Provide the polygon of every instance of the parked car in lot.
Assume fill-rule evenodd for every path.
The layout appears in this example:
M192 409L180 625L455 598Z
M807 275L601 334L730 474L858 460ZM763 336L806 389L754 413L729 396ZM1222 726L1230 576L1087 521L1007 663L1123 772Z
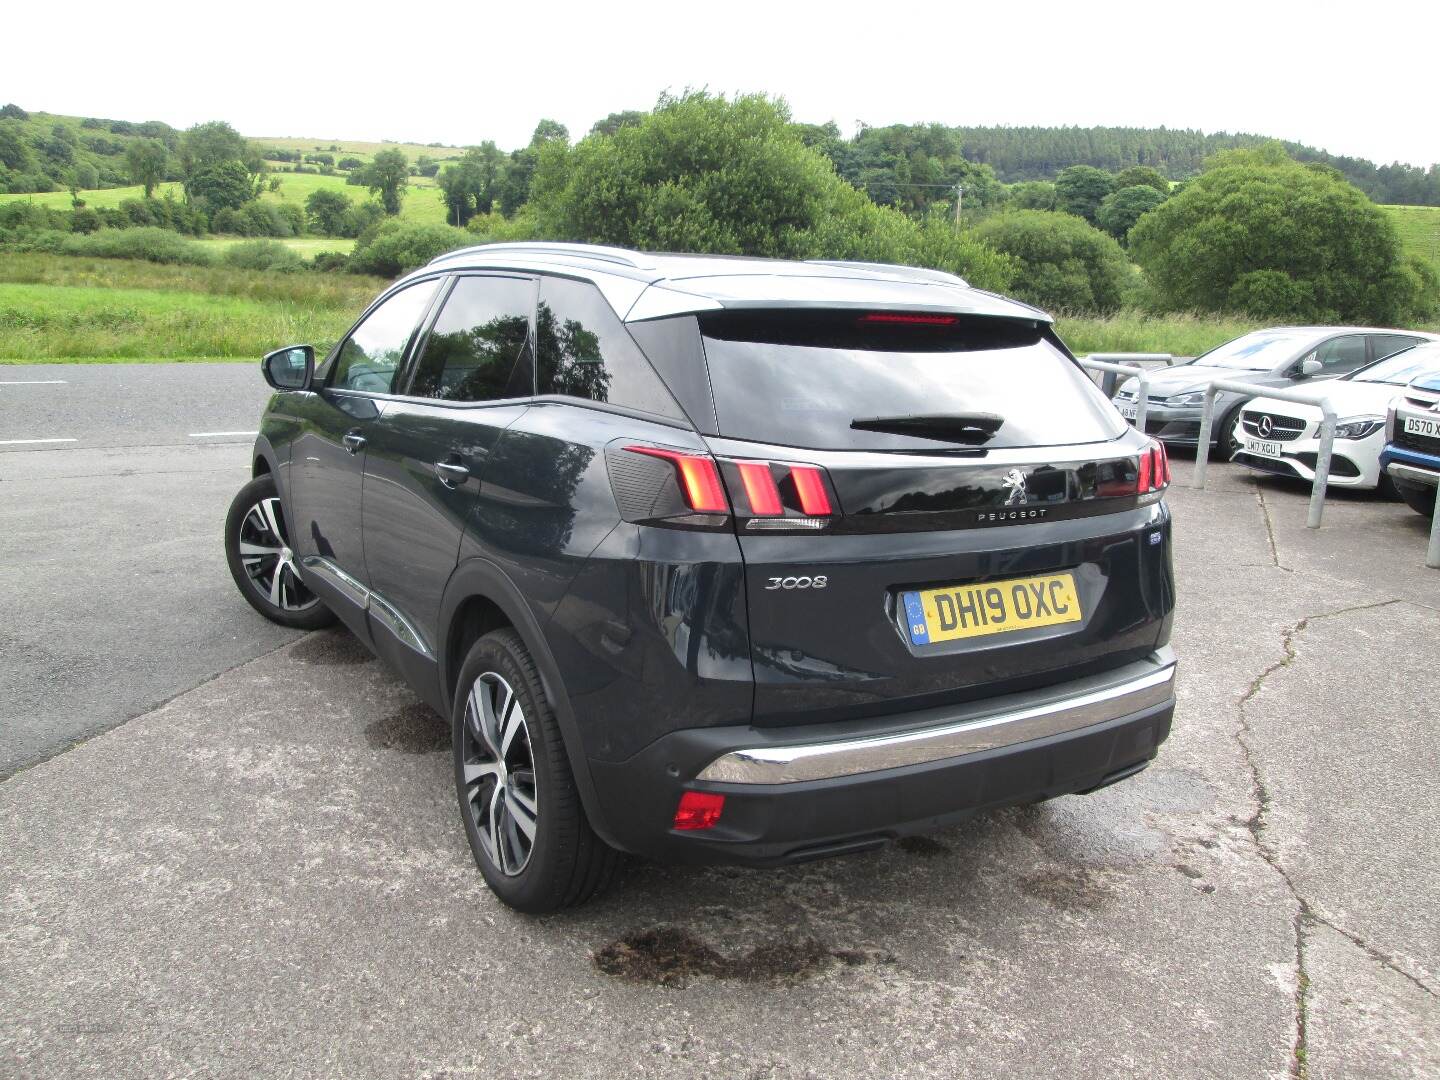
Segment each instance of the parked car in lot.
M1291 387L1308 381L1337 378L1393 353L1426 340L1440 340L1436 335L1418 332L1356 327L1277 327L1248 333L1179 366L1152 369L1145 431L1170 446L1194 447L1198 443L1205 391L1210 382L1219 379L1250 382L1269 387ZM1227 459L1241 448L1233 432L1248 396L1224 392L1217 395L1210 446ZM1132 378L1120 386L1114 400L1127 419L1134 420L1137 384Z
M1415 378L1394 402L1386 422L1387 443L1381 454L1381 463L1402 499L1416 512L1429 517L1435 513L1437 485L1440 481L1440 376L1432 373Z
M1036 310L971 288L951 275L892 266L656 255L585 246L520 244L479 247L447 254L388 288L320 364L307 345L272 352L262 366L273 388L254 453L254 477L236 496L225 528L228 563L244 598L271 620L315 628L337 616L450 721L460 817L480 872L503 901L529 912L583 901L606 883L618 849L679 861L775 865L870 848L993 807L1094 790L1144 769L1170 730L1176 660L1168 645L1174 601L1165 449L1125 424Z
M1380 454L1386 443L1386 418L1389 405L1413 378L1440 375L1440 342L1411 347L1335 380L1299 387L1296 391L1317 402L1326 397L1336 411L1337 421L1328 484L1359 489L1389 488L1390 482L1380 465ZM1260 397L1245 403L1232 436L1241 445L1232 460L1255 470L1313 481L1320 444L1320 407Z

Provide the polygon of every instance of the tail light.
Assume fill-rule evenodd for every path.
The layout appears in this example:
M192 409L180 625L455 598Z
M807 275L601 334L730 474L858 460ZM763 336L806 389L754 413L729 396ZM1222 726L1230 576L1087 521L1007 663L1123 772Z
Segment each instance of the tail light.
M712 828L718 823L724 808L725 795L707 792L686 791L682 795L674 815L672 827L677 830L700 830Z
M811 531L823 528L838 514L826 471L817 465L760 460L718 459L704 453L638 444L624 445L607 452L612 486L623 516L630 521L666 522L688 527L723 527L732 513L745 529L756 531Z
M1171 483L1171 471L1167 452L1163 443L1158 441L1152 441L1151 446L1141 454L1137 484L1137 493L1142 494L1164 490Z
M1111 460L1098 464L1094 495L1102 498L1143 497L1161 492L1171 484L1171 470L1167 451L1162 443L1151 439L1137 458Z

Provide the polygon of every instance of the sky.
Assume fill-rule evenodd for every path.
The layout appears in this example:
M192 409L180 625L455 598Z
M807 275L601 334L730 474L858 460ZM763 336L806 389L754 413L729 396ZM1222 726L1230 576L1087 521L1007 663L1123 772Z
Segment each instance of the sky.
M985 5L800 3L731 0L724 4L593 2L371 4L366 0L262 6L197 3L100 4L82 0L58 11L36 3L17 5L6 14L0 98L33 110L131 120L159 119L178 127L224 118L246 135L470 144L491 138L506 150L524 144L542 116L560 120L576 139L610 111L650 108L661 91L763 92L785 98L798 121L835 121L847 135L860 123L1162 126L1273 135L1348 155L1429 166L1440 161L1440 124L1435 124L1440 3L1214 0L1200 4L1033 0Z

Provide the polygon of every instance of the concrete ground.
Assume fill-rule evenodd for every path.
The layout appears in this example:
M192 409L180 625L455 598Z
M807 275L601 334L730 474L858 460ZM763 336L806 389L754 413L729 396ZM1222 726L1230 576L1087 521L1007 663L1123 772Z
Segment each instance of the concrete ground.
M1174 734L1148 772L1098 794L988 815L934 837L864 856L774 871L631 866L608 896L577 912L541 919L517 916L494 901L474 869L457 821L444 725L343 631L294 638L274 628L253 630L218 557L188 565L183 601L261 656L0 782L0 1075L28 1077L284 1076L1047 1077L1440 1077L1440 747L1433 704L1440 699L1440 573L1422 569L1427 523L1398 504L1336 495L1320 532L1304 531L1305 491L1221 465L1203 494L1187 488L1184 462L1172 492L1180 598L1174 641L1183 666ZM115 622L76 611L59 631L144 663L178 608L160 605ZM73 543L32 519L29 535L70 568L95 558L112 533L84 531ZM16 549L2 530L5 607L45 618L10 563ZM0 471L6 526L20 501ZM27 454L23 469L45 469L58 454ZM116 493L150 482L140 474L111 481ZM111 523L128 496L94 512Z

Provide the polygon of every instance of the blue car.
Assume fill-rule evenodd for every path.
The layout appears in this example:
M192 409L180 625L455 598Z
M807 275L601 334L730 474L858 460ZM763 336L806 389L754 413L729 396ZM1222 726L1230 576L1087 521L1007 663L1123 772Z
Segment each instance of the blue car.
M1437 486L1440 482L1440 374L1429 374L1418 377L1407 385L1402 395L1390 407L1387 425L1387 443L1381 454L1381 467L1391 479L1403 500L1418 513L1428 517L1435 512Z

